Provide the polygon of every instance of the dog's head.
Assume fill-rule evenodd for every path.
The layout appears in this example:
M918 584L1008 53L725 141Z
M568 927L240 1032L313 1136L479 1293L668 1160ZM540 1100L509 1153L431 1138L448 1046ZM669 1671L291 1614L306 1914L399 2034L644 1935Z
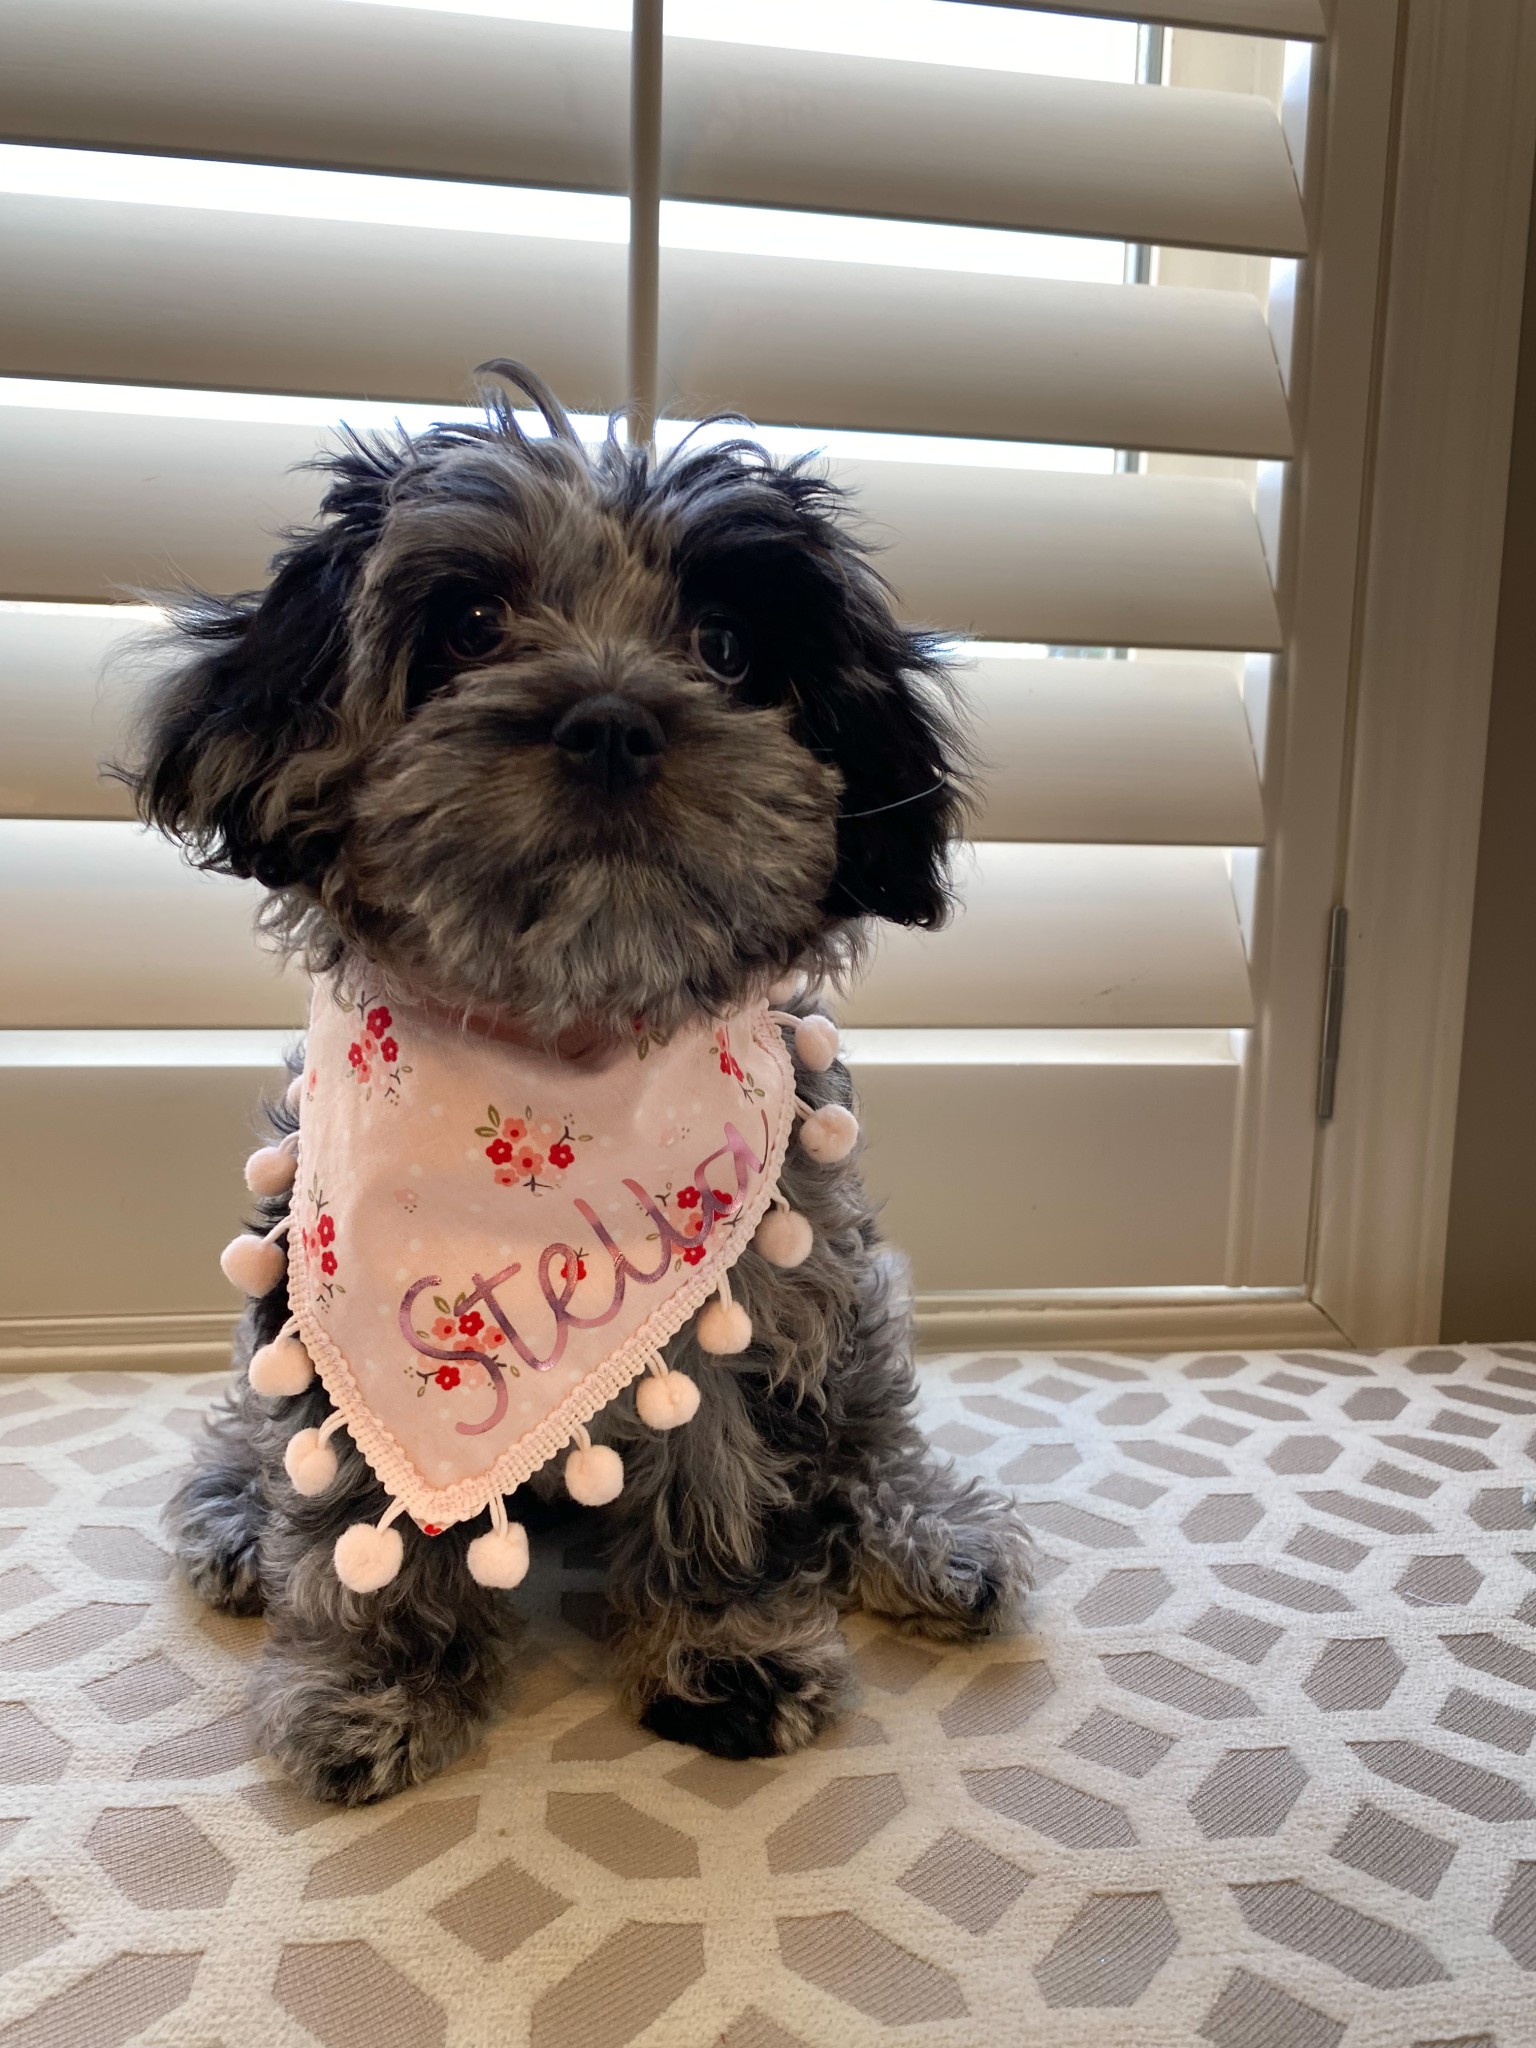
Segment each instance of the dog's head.
M684 447L659 461L610 440L589 452L538 380L514 365L496 365L540 406L550 435L531 439L498 395L483 426L443 426L392 442L353 437L335 457L320 521L281 551L264 593L187 603L176 613L177 662L150 699L131 776L143 814L216 871L255 878L274 892L271 926L320 967L359 952L401 985L453 1005L502 1009L544 1039L574 1028L621 1032L642 1017L659 1029L746 998L794 965L832 960L866 917L931 927L946 911L945 850L959 819L963 778L935 643L896 624L882 583L840 520L838 493L800 463L777 464L750 442Z

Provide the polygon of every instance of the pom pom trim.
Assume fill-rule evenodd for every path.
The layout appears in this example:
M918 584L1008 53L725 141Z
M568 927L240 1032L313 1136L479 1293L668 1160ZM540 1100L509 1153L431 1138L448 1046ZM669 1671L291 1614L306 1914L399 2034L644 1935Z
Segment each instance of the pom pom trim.
M350 1526L339 1535L333 1548L333 1563L338 1579L350 1591L365 1595L380 1590L397 1576L403 1562L403 1537L391 1525L404 1511L404 1501L396 1500L377 1524L357 1523Z
M653 1363L651 1372L636 1388L636 1408L641 1420L649 1427L658 1431L665 1431L685 1425L697 1413L700 1403L700 1392L696 1383L687 1375L670 1369L659 1356Z
M529 1568L529 1546L526 1531L522 1525L508 1521L504 1498L497 1493L488 1503L492 1528L471 1541L466 1550L466 1565L471 1577L477 1584L491 1589L509 1590L521 1583Z
M581 1424L575 1432L573 1448L567 1456L562 1472L569 1495L581 1505L604 1506L618 1497L624 1485L624 1468L619 1454L607 1446L594 1444L585 1426Z
M793 1209L783 1195L775 1194L773 1206L760 1223L752 1241L753 1248L772 1265L785 1270L796 1268L808 1258L814 1246L814 1232L808 1218Z

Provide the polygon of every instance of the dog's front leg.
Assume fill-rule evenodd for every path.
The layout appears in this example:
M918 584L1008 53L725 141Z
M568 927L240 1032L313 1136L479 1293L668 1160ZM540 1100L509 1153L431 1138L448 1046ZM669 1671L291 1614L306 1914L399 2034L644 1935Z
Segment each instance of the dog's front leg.
M957 1473L949 1460L936 1457L916 1423L917 1387L903 1274L888 1258L876 1258L864 1275L864 1293L852 1344L835 1371L840 1426L835 1443L836 1492L848 1521L847 1595L862 1606L936 1639L958 1641L994 1634L1016 1626L1033 1577L1032 1547L1013 1500Z
M806 1476L769 1448L753 1422L753 1387L717 1366L700 1372L703 1409L687 1429L625 1444L624 1514L612 1558L609 1593L619 1626L613 1647L625 1703L654 1733L731 1759L789 1753L811 1742L845 1707L854 1688L851 1658L827 1584L825 1527L798 1505Z
M257 1402L242 1380L212 1415L194 1449L193 1465L165 1508L164 1521L180 1565L193 1591L211 1607L246 1616L260 1613L264 1604L260 1576L260 1545L267 1514L260 1443L264 1421Z
M252 1704L263 1742L312 1798L349 1806L374 1801L435 1775L466 1752L502 1692L510 1648L520 1623L508 1596L476 1585L463 1562L467 1543L484 1522L429 1538L406 1525L404 1562L397 1577L377 1593L350 1593L336 1578L331 1554L336 1537L349 1522L378 1519L386 1504L382 1492L363 1474L324 1508L307 1500L275 1508L262 1545L271 1639L253 1680Z

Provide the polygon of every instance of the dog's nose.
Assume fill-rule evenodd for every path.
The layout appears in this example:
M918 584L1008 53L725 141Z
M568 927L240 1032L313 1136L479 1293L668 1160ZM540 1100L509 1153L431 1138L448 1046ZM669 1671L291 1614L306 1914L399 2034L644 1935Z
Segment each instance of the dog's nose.
M604 694L582 700L565 711L550 734L553 745L563 754L568 770L579 779L612 794L637 786L653 778L666 743L661 724L647 709L619 694Z

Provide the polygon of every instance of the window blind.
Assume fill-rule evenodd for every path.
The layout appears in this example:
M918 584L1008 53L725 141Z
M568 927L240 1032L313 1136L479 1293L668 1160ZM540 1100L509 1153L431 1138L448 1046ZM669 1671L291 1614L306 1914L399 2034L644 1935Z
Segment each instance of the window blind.
M1266 831L1242 659L1285 642L1252 474L1298 453L1275 336L1262 299L1228 282L1307 252L1298 170L1272 96L754 41L746 9L732 34L669 34L661 131L659 399L680 420L730 405L764 421L771 446L819 446L856 501L908 617L978 637L969 677L986 773L976 841L960 859L967 909L944 934L886 933L846 1008L882 1179L927 1287L1191 1283L1218 1279L1237 1072L1232 1034L1255 1020L1233 865ZM275 530L312 512L318 480L300 470L330 421L438 418L464 401L465 366L499 349L536 361L575 408L603 414L625 397L627 37L621 30L492 12L326 0L12 0L0 94L0 261L10 284L0 332L0 735L0 945L32 966L0 989L0 1034L88 1034L276 1030L302 1015L301 992L249 940L253 890L195 874L129 822L121 792L94 773L132 702L134 669L100 666L146 619L124 596L176 576L220 590L259 583ZM922 1147L979 1152L1002 1124L1037 1161L1038 1185L1009 1193L1035 1213L1060 1198L1022 1263L1011 1219L958 1232ZM1322 36L1317 0L1177 0L1157 18L1209 43ZM1133 245L1201 259L1200 282L1123 282ZM1035 10L1135 24L1145 7ZM1150 1168L1177 1157L1172 1214ZM932 1L935 15L1012 14Z

